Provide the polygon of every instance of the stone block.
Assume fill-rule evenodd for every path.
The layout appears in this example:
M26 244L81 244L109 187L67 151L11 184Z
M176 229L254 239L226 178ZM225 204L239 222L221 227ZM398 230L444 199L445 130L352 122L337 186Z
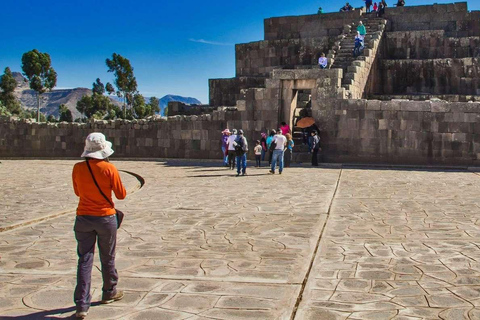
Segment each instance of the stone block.
M430 101L431 108L431 112L450 112L451 108L450 104L448 102L444 102Z
M425 112L430 112L431 110L431 106L429 101L401 101L400 103L400 107L402 111Z
M381 104L381 110L390 111L400 111L401 109L401 101L396 100L392 100L390 101L386 101Z
M382 102L383 101L377 100L366 100L366 110L381 110Z
M238 111L245 111L247 108L247 104L245 100L237 100L236 102L236 106Z

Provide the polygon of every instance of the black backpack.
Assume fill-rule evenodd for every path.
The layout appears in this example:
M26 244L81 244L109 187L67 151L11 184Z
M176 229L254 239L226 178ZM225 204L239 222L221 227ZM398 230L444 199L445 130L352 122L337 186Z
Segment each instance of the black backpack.
M235 141L235 146L234 146L237 156L243 155L245 153L244 148L244 143L243 136L239 136Z

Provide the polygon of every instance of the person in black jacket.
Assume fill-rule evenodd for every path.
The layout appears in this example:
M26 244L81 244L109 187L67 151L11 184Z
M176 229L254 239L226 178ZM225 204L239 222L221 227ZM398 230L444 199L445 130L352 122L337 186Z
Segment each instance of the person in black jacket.
M320 139L318 135L317 136L317 131L313 131L312 130L311 135L309 138L309 145L311 149L310 150L312 154L312 166L318 166L318 151L321 150L320 147Z

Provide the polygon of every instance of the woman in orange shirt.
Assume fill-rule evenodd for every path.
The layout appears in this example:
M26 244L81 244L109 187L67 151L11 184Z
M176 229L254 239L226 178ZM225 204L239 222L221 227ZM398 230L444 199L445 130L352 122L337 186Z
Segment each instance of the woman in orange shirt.
M74 192L80 198L77 210L77 214L74 229L77 242L78 263L77 272L77 283L74 294L74 299L76 306L76 318L85 318L88 312L91 301L90 287L95 247L97 240L100 256L103 282L101 303L106 304L122 299L124 295L123 291L117 291L118 274L115 268L115 257L117 226L116 212L111 195L113 191L117 199L125 199L126 191L121 181L118 171L115 166L108 161L108 157L113 154L112 145L102 133L90 133L86 139L84 152L80 157L85 157L86 161L75 164L72 174Z

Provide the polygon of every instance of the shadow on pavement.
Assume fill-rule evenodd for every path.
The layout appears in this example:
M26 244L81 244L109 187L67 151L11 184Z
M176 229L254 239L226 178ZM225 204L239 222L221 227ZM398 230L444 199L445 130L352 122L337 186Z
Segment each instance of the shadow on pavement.
M76 319L75 314L76 308L74 307L67 307L69 308L64 308L51 310L41 311L26 315L20 316L1 316L0 319L9 319L26 320L49 319ZM68 312L73 312L73 314L69 317L65 318L65 316L61 316L57 314L70 313Z
M48 310L40 311L26 315L18 316L0 316L0 319L11 319L22 320L57 319L77 319L75 315L76 307L72 305L72 307L63 308ZM99 301L91 303L91 307L98 306L102 304ZM65 317L64 313L68 313L72 311L72 315L69 317ZM62 313L64 315L58 315Z
M199 178L218 177L240 177L238 178L242 177L244 178L249 177L260 176L264 176L268 175L268 173L254 174L248 174L248 172L245 176L239 175L241 176L237 176L236 173L228 173L230 174L214 175L205 174L203 175L195 175L187 176L187 178Z

